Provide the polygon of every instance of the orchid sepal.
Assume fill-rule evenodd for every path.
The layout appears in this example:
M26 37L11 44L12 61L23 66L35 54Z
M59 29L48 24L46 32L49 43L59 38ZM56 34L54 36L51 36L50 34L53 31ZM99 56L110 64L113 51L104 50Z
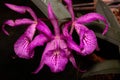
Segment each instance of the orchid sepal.
M81 70L77 65L74 57L72 56L74 55L70 55L69 57L69 61L72 63L73 67L79 71L80 72L86 72L86 70Z
M98 13L89 13L87 14L86 14L78 18L77 18L75 22L81 24L86 24L94 21L97 20L103 21L105 24L105 28L102 34L104 35L104 33L105 35L108 30L109 26L106 19L103 17L105 16L103 16Z
M57 18L56 17L53 11L50 3L48 3L48 17L50 20L54 28L55 35L60 35L60 31Z
M42 20L38 19L38 23L36 27L37 29L38 30L43 33L50 38L54 37L53 36L53 35L49 28L48 27Z
M15 27L25 24L33 24L35 22L32 20L27 18L23 18L23 19L10 20L6 20L2 26L2 28L3 32L7 35L9 35L9 34L5 29L5 25L9 25L11 27Z
M18 6L13 4L5 3L6 6L12 10L13 10L19 13L24 14L27 10L36 22L37 18L37 17L32 9L26 6Z
M67 5L68 11L69 11L72 18L72 21L76 20L75 19L73 9L72 4L72 0L64 0L64 1Z

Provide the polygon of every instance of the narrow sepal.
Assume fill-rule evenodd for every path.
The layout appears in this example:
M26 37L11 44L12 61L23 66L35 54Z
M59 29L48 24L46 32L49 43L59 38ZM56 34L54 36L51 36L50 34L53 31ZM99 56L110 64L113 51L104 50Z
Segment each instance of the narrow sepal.
M27 10L33 18L35 20L37 20L36 14L34 12L30 7L24 6L18 6L13 4L5 3L6 6L12 10L16 11L16 12L24 14Z
M48 5L48 17L50 20L54 28L55 34L55 35L59 35L60 33L58 22L58 21L54 13L50 4L49 2Z
M106 19L104 18L105 17L97 13L89 13L80 17L76 20L76 23L85 24L92 22L96 20L99 20L104 22L105 26L105 28L102 34L104 35L108 30L109 26Z
M26 24L30 24L34 23L34 21L30 19L26 18L21 19L11 20L6 20L2 26L2 29L6 35L10 35L9 34L5 29L5 25L9 25L11 27L16 27L20 25Z
M48 36L50 38L54 37L53 36L52 33L49 28L43 21L39 19L38 22L37 27L36 28L41 32Z

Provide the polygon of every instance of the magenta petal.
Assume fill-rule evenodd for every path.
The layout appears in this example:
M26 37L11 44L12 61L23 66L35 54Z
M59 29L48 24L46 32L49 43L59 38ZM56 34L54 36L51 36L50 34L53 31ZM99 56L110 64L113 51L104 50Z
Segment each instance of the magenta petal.
M48 17L50 20L54 28L55 34L58 35L60 34L60 32L57 19L54 13L50 4L49 2L48 7Z
M72 19L73 22L75 20L75 18L72 5L72 0L64 0L64 1L67 5L68 11L70 12Z
M5 21L3 25L2 24L2 29L5 33L5 34L9 35L9 33L5 30L4 26L5 28L5 25L8 25L12 27L17 27L19 25L26 24L30 24L34 23L34 21L30 19L24 18L22 19L10 20Z
M32 25L28 27L28 28L22 36L18 39L14 45L14 50L17 56L21 58L29 59L33 57L34 53L34 52L35 51L31 52L30 51L28 48L29 45L32 40L33 37L36 29L35 30L36 24L32 24Z
M72 21L68 22L65 24L63 29L62 30L64 36L67 37L71 36L69 33L68 28L71 26L72 22L70 22Z
M67 57L64 51L62 50L54 50L52 51L51 51L45 54L45 64L49 66L52 72L60 72L64 70L66 65L68 61Z
M68 56L66 52L67 47L66 43L62 40L58 38L57 38L53 40L47 44L42 56L40 63L40 65L38 67L33 73L37 73L42 69L45 64L49 66L52 72L58 72L63 71L68 61Z
M30 19L26 18L21 19L11 20L8 20L4 23L6 24L13 27L24 24L30 24L34 23L34 21Z
M22 18L24 19L17 19L13 22L15 22L15 25L28 24L32 24L36 22L32 20L27 18Z
M70 54L69 59L73 66L75 68L79 71L81 72L85 72L85 70L80 70L76 63L75 59L72 54L71 56Z
M32 51L33 51L35 47L44 45L44 43L48 41L47 37L45 35L41 34L40 34L36 36L29 45L29 50Z
M84 24L92 22L96 20L100 20L104 22L106 27L105 28L102 34L104 34L108 31L108 27L109 27L106 19L101 15L97 13L89 13L85 15L84 15L77 19L76 23Z
M95 33L91 30L90 30L85 26L81 24L75 24L75 28L80 38L80 45L81 53L80 54L84 56L90 54L97 48L98 44L97 43L97 39Z
M81 51L79 47L71 38L68 38L66 39L68 47L69 48L76 51L76 52L80 53Z
M11 9L17 12L21 13L25 13L25 8L21 7L23 6L18 6L13 4L5 3L6 6Z
M85 32L83 40L82 39L84 46L82 51L82 55L87 55L92 53L97 47L97 39L95 33L91 30L89 30Z
M67 5L68 7L72 7L72 0L64 0L64 1Z
M41 20L39 18L38 22L37 27L36 27L39 31L44 33L45 34L49 37L52 38L53 35L52 34L50 30L46 24Z
M28 48L28 46L30 42L28 38L24 36L21 36L14 45L14 50L17 56L21 58L29 59L33 57L34 53L35 52L30 52Z
M69 59L73 66L77 69L79 69L76 63L75 59L72 54L69 56Z
M58 27L58 22L56 16L55 16L51 6L49 2L48 7L48 17L51 21L53 25L54 26Z
M35 20L37 20L37 18L33 10L30 8L26 6L18 6L13 4L5 3L6 6L11 9L19 13L23 13L22 14L26 12L27 10L33 18Z
M69 34L68 29L68 28L71 24L71 22L69 22L65 24L63 30L63 35L66 37L64 37L67 43L67 46L71 49L76 50L74 51L80 52L80 49L78 45L73 41L72 37L73 36Z
M76 24L78 23L74 24L75 28L76 31L79 36L80 44L80 48L83 48L84 44L83 45L83 40L85 32L89 30L87 27L81 24Z
M43 67L46 63L47 66L49 66L50 70L55 73L60 72L64 70L66 65L68 61L67 57L64 51L60 50L53 50L49 51L47 53L43 53L41 61L39 66L33 73L35 74L39 72Z

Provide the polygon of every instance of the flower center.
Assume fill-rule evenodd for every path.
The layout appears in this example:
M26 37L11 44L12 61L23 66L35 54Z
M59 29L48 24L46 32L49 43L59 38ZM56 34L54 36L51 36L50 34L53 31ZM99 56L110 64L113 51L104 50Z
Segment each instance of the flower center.
M37 24L39 22L35 21L34 20L34 24Z
M60 51L59 50L55 50L54 53L54 55L59 55L60 53Z
M74 27L76 23L74 20L72 23L71 31L70 29L70 35L73 33Z

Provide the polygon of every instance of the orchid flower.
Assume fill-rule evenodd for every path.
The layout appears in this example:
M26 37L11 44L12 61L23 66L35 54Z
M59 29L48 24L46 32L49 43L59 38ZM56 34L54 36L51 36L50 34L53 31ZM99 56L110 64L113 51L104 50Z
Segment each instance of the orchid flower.
M70 22L66 23L66 24L63 30L64 36L68 37L72 40L70 41L73 41L72 37L69 35L73 35L72 34L74 27L76 31L79 36L80 44L78 45L80 50L79 51L75 50L76 49L71 47L69 48L73 49L79 53L77 54L83 55L83 56L91 54L95 49L98 50L99 50L99 49L96 36L94 32L86 27L84 24L86 24L92 22L96 20L100 20L104 22L106 27L102 34L104 35L108 30L108 25L106 19L101 15L97 13L89 13L78 18L75 18L72 5L72 0L64 0L64 1L67 5L68 11L70 12L72 19ZM72 27L69 33L68 29L71 24L72 26ZM70 44L69 41L68 44Z
M79 70L77 66L74 58L72 54L71 53L70 49L68 47L68 45L67 45L62 33L60 33L60 28L58 24L58 21L55 15L54 14L50 4L49 2L48 7L48 16L54 28L54 32L55 32L53 36L54 36L53 39L50 40L47 44L43 53L40 63L38 67L33 73L37 73L42 69L45 64L49 66L51 71L56 73L57 72L63 71L64 70L67 63L68 63L68 59L70 61L75 68ZM38 23L37 29L39 29L41 26L40 27Z
M11 9L19 13L24 14L26 11L29 12L33 19L34 20L27 18L25 18L13 20L9 19L11 20L6 20L2 26L3 31L8 35L10 34L5 30L4 26L5 28L5 25L8 25L12 27L16 27L21 25L28 24L29 26L26 30L15 43L14 46L14 50L16 54L18 57L28 59L33 58L34 54L34 47L31 47L30 43L32 42L34 34L35 34L37 23L38 25L38 20L33 10L30 8L26 6L19 6L11 4L5 3L6 6ZM39 43L39 44L43 45L42 44L47 41L47 38L46 40L45 35L41 34L37 36L36 35L35 39L39 38L37 37L41 38L41 39ZM50 35L46 34L46 35L51 36L51 33L48 34ZM43 27L45 28L41 31L46 32L43 30L47 27ZM48 31L49 33L49 30Z

